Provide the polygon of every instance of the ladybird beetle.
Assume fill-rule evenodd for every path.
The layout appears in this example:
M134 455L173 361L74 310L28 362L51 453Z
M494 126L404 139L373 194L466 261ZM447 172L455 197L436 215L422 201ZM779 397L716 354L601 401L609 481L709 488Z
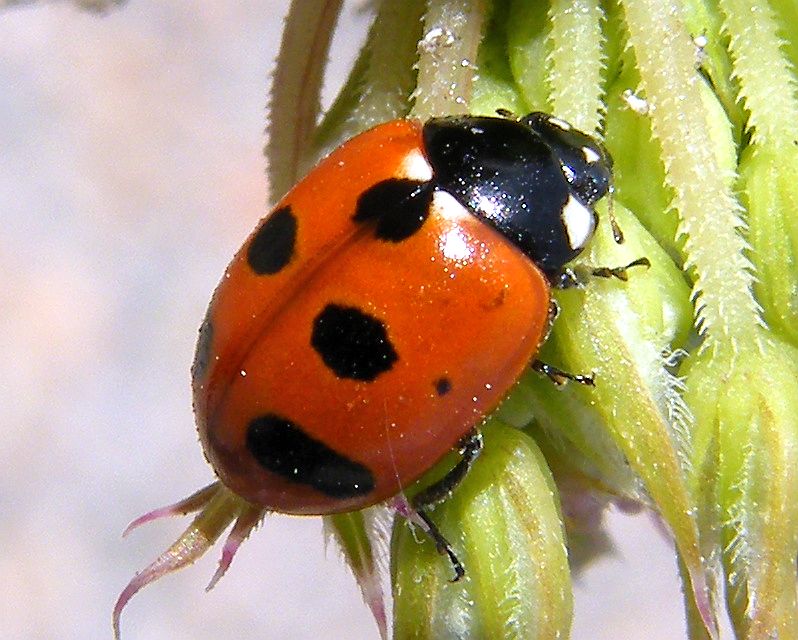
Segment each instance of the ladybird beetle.
M599 143L561 120L539 112L517 119L502 111L501 117L462 116L389 121L353 138L332 153L290 191L260 223L230 263L213 296L200 332L192 373L195 417L203 449L224 487L257 510L312 515L351 511L379 503L402 492L458 445L463 459L441 480L417 496L412 505L442 553L449 553L458 577L464 572L449 546L422 509L446 496L464 475L482 448L477 428L530 365L558 382L568 377L591 385L589 376L573 376L534 359L555 315L549 290L575 282L563 266L581 253L598 223L594 205L610 189L611 160ZM158 560L129 584L116 606L114 619L132 594L157 576L194 560L181 551L168 562ZM139 519L136 524L163 514L198 510L215 490L213 485L182 502ZM624 268L595 270L594 275L624 277ZM257 519L250 515L236 536Z
M464 439L499 403L533 359L549 329L550 287L592 236L596 223L594 203L609 190L610 158L593 139L554 117L534 112L522 119L466 116L387 122L354 138L327 157L265 217L233 259L213 297L201 331L192 372L196 420L204 450L221 481L236 494L267 509L290 514L327 514L361 509L400 493Z

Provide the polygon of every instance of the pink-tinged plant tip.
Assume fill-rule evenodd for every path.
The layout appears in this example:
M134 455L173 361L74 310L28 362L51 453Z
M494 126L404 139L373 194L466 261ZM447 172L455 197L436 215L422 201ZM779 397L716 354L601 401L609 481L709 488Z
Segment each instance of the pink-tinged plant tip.
M389 636L385 586L388 580L387 562L388 552L388 530L395 513L392 509L381 506L357 512L334 514L325 518L325 530L341 550L354 575L359 587L364 601L369 608L377 625L381 640L387 640Z
M122 537L126 537L129 533L143 525L156 520L169 517L183 516L198 511L208 502L210 498L218 489L219 482L215 482L199 490L190 496L173 504L155 509L133 520L122 533Z
M264 513L263 509L253 506L243 512L236 521L223 547L220 561L217 569L206 588L206 592L211 590L226 572L242 543L258 525Z
M121 593L113 609L112 617L114 637L118 640L120 636L120 618L122 612L132 597L144 587L166 575L192 564L209 550L231 523L235 523L224 547L219 565L207 588L212 588L229 567L241 543L259 522L265 511L248 503L228 490L218 481L174 504L155 510L137 519L127 528L126 533L139 525L162 517L199 512L186 530L171 546L131 580Z
M198 531L189 528L179 540L147 567L136 575L125 588L120 595L113 610L113 621L114 637L118 640L120 636L120 619L122 611L133 596L144 587L165 575L188 565L192 563L207 551L213 543Z

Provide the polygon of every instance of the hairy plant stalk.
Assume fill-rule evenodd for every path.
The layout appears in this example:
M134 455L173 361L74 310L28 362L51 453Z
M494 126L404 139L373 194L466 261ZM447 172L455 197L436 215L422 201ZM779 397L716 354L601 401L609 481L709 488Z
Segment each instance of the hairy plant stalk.
M752 293L753 278L751 265L745 254L746 244L740 233L742 226L741 209L732 192L732 176L719 165L709 133L713 125L708 121L699 89L699 77L695 71L695 48L684 27L679 6L675 0L624 0L622 4L632 47L640 74L641 88L649 105L652 130L661 145L666 182L674 192L673 206L680 218L678 233L685 238L686 268L693 274L697 329L715 342L733 343L761 324L758 307Z
M551 47L549 62L551 70L548 79L552 112L582 131L599 133L602 115L605 110L603 73L605 62L604 44L605 38L602 26L604 12L598 0L553 0L549 10L551 29L549 36Z
M773 10L765 0L718 0L718 5L725 17L723 29L729 36L729 48L734 61L734 73L740 84L740 97L749 114L747 126L751 131L751 145L792 145L798 138L798 84L784 54L784 41L777 33L777 26Z
M430 0L424 19L424 34L419 42L418 75L417 85L414 94L415 102L411 115L423 119L435 116L467 113L471 95L478 48L481 41L487 8L487 0Z
M318 2L293 1L285 23L280 51L273 79L269 109L268 140L265 150L268 166L269 183L272 203L283 196L303 174L311 147L320 109L320 96L324 69L335 24L341 9L342 0L322 0Z

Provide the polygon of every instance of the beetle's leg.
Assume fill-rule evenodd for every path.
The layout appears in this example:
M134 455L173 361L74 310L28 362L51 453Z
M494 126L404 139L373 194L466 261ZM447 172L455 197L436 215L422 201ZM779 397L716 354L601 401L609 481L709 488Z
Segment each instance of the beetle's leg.
M569 373L551 365L536 359L531 364L532 369L548 377L553 382L558 385L562 385L568 380L587 386L595 386L595 383L593 374L588 375L580 374L575 374Z
M531 365L532 369L546 376L558 386L563 384L568 380L589 386L595 386L593 373L589 375L579 374L573 374L562 370L554 366L537 359L535 359ZM549 335L553 326L554 321L559 313L559 307L553 298L550 302L546 330L542 342L545 342Z
M450 582L457 582L466 574L462 564L459 560L447 539L446 539L423 509L417 508L416 513L423 522L425 526L425 532L435 543L437 552L441 555L447 555L452 565L455 575Z
M581 288L589 277L614 278L624 281L628 280L627 270L634 267L650 267L650 261L645 257L641 257L621 267L592 267L585 265L577 265L573 268L564 269L553 277L551 281L553 287L563 289L576 287ZM559 386L570 380L588 386L595 386L593 374L587 375L569 373L539 360L534 360L531 366L534 370L545 375L553 382ZM558 308L556 302L552 300L549 311L547 335L558 312Z
M623 236L623 231L618 223L618 220L615 216L615 199L613 195L615 188L610 184L610 196L607 205L607 213L609 213L610 223L610 229L612 229L612 239L615 240L615 244L622 244L627 241Z
M459 451L461 458L455 466L442 478L428 487L413 498L412 503L413 508L426 526L425 531L435 543L438 553L448 556L455 573L453 582L458 581L465 573L463 567L449 543L425 511L426 507L431 507L445 500L461 482L483 449L483 440L481 432L477 430L473 430L461 439Z
M595 268L591 271L591 275L595 277L610 278L616 278L622 281L628 281L627 269L640 266L648 268L651 264L647 257L641 257L631 262L624 266L611 268L607 267L603 267Z
M572 374L564 371L540 360L536 359L531 364L532 369L546 376L558 386L564 384L568 379L588 386L594 386L594 375ZM550 302L546 329L542 343L547 340L553 326L555 320L559 313L559 306L553 298Z
M645 257L641 257L623 266L617 267L592 267L585 265L578 265L574 268L564 269L552 278L552 286L556 288L564 289L584 286L585 280L590 277L615 278L624 281L628 281L628 275L627 270L634 267L650 267L650 261Z
M541 340L541 344L545 343L549 336L553 327L554 323L560 312L559 306L555 299L550 299L546 324L543 336Z
M458 451L461 457L457 464L439 480L417 494L412 501L412 505L417 510L437 505L450 496L453 491L466 475L483 448L483 440L481 432L475 429L461 439Z

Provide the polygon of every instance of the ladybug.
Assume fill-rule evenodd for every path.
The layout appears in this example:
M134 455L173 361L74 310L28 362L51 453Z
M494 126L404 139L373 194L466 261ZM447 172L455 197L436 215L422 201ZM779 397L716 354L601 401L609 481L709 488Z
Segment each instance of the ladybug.
M599 143L561 120L540 112L520 118L464 116L390 121L353 138L331 154L289 192L261 222L234 257L215 292L201 330L192 373L197 426L205 453L222 483L240 497L267 510L293 514L328 514L365 508L402 492L458 444L465 461L416 501L419 508L447 494L482 447L475 428L498 404L533 360L549 330L552 315L551 287L563 281L564 265L578 256L592 236L598 220L593 206L610 189L611 161ZM566 374L540 362L534 366L555 379Z
M195 420L204 451L220 480L183 501L138 518L131 527L161 516L202 510L196 521L215 522L213 535L190 528L172 547L131 581L114 608L114 629L118 636L120 611L136 591L163 574L189 564L209 547L227 523L236 520L213 584L225 570L239 544L265 511L317 515L357 510L399 495L455 447L462 458L443 478L415 496L411 504L395 501L396 510L419 523L453 564L456 579L465 573L454 552L424 510L447 496L466 473L483 446L478 427L530 365L557 383L570 379L592 385L592 377L568 374L535 358L556 314L550 289L579 283L565 265L584 250L597 225L595 203L611 189L611 160L599 142L555 117L536 112L518 119L503 111L499 117L469 116L393 120L358 135L333 152L291 190L259 224L230 263L213 296L200 332L192 373ZM625 278L625 268L592 270L595 276Z

